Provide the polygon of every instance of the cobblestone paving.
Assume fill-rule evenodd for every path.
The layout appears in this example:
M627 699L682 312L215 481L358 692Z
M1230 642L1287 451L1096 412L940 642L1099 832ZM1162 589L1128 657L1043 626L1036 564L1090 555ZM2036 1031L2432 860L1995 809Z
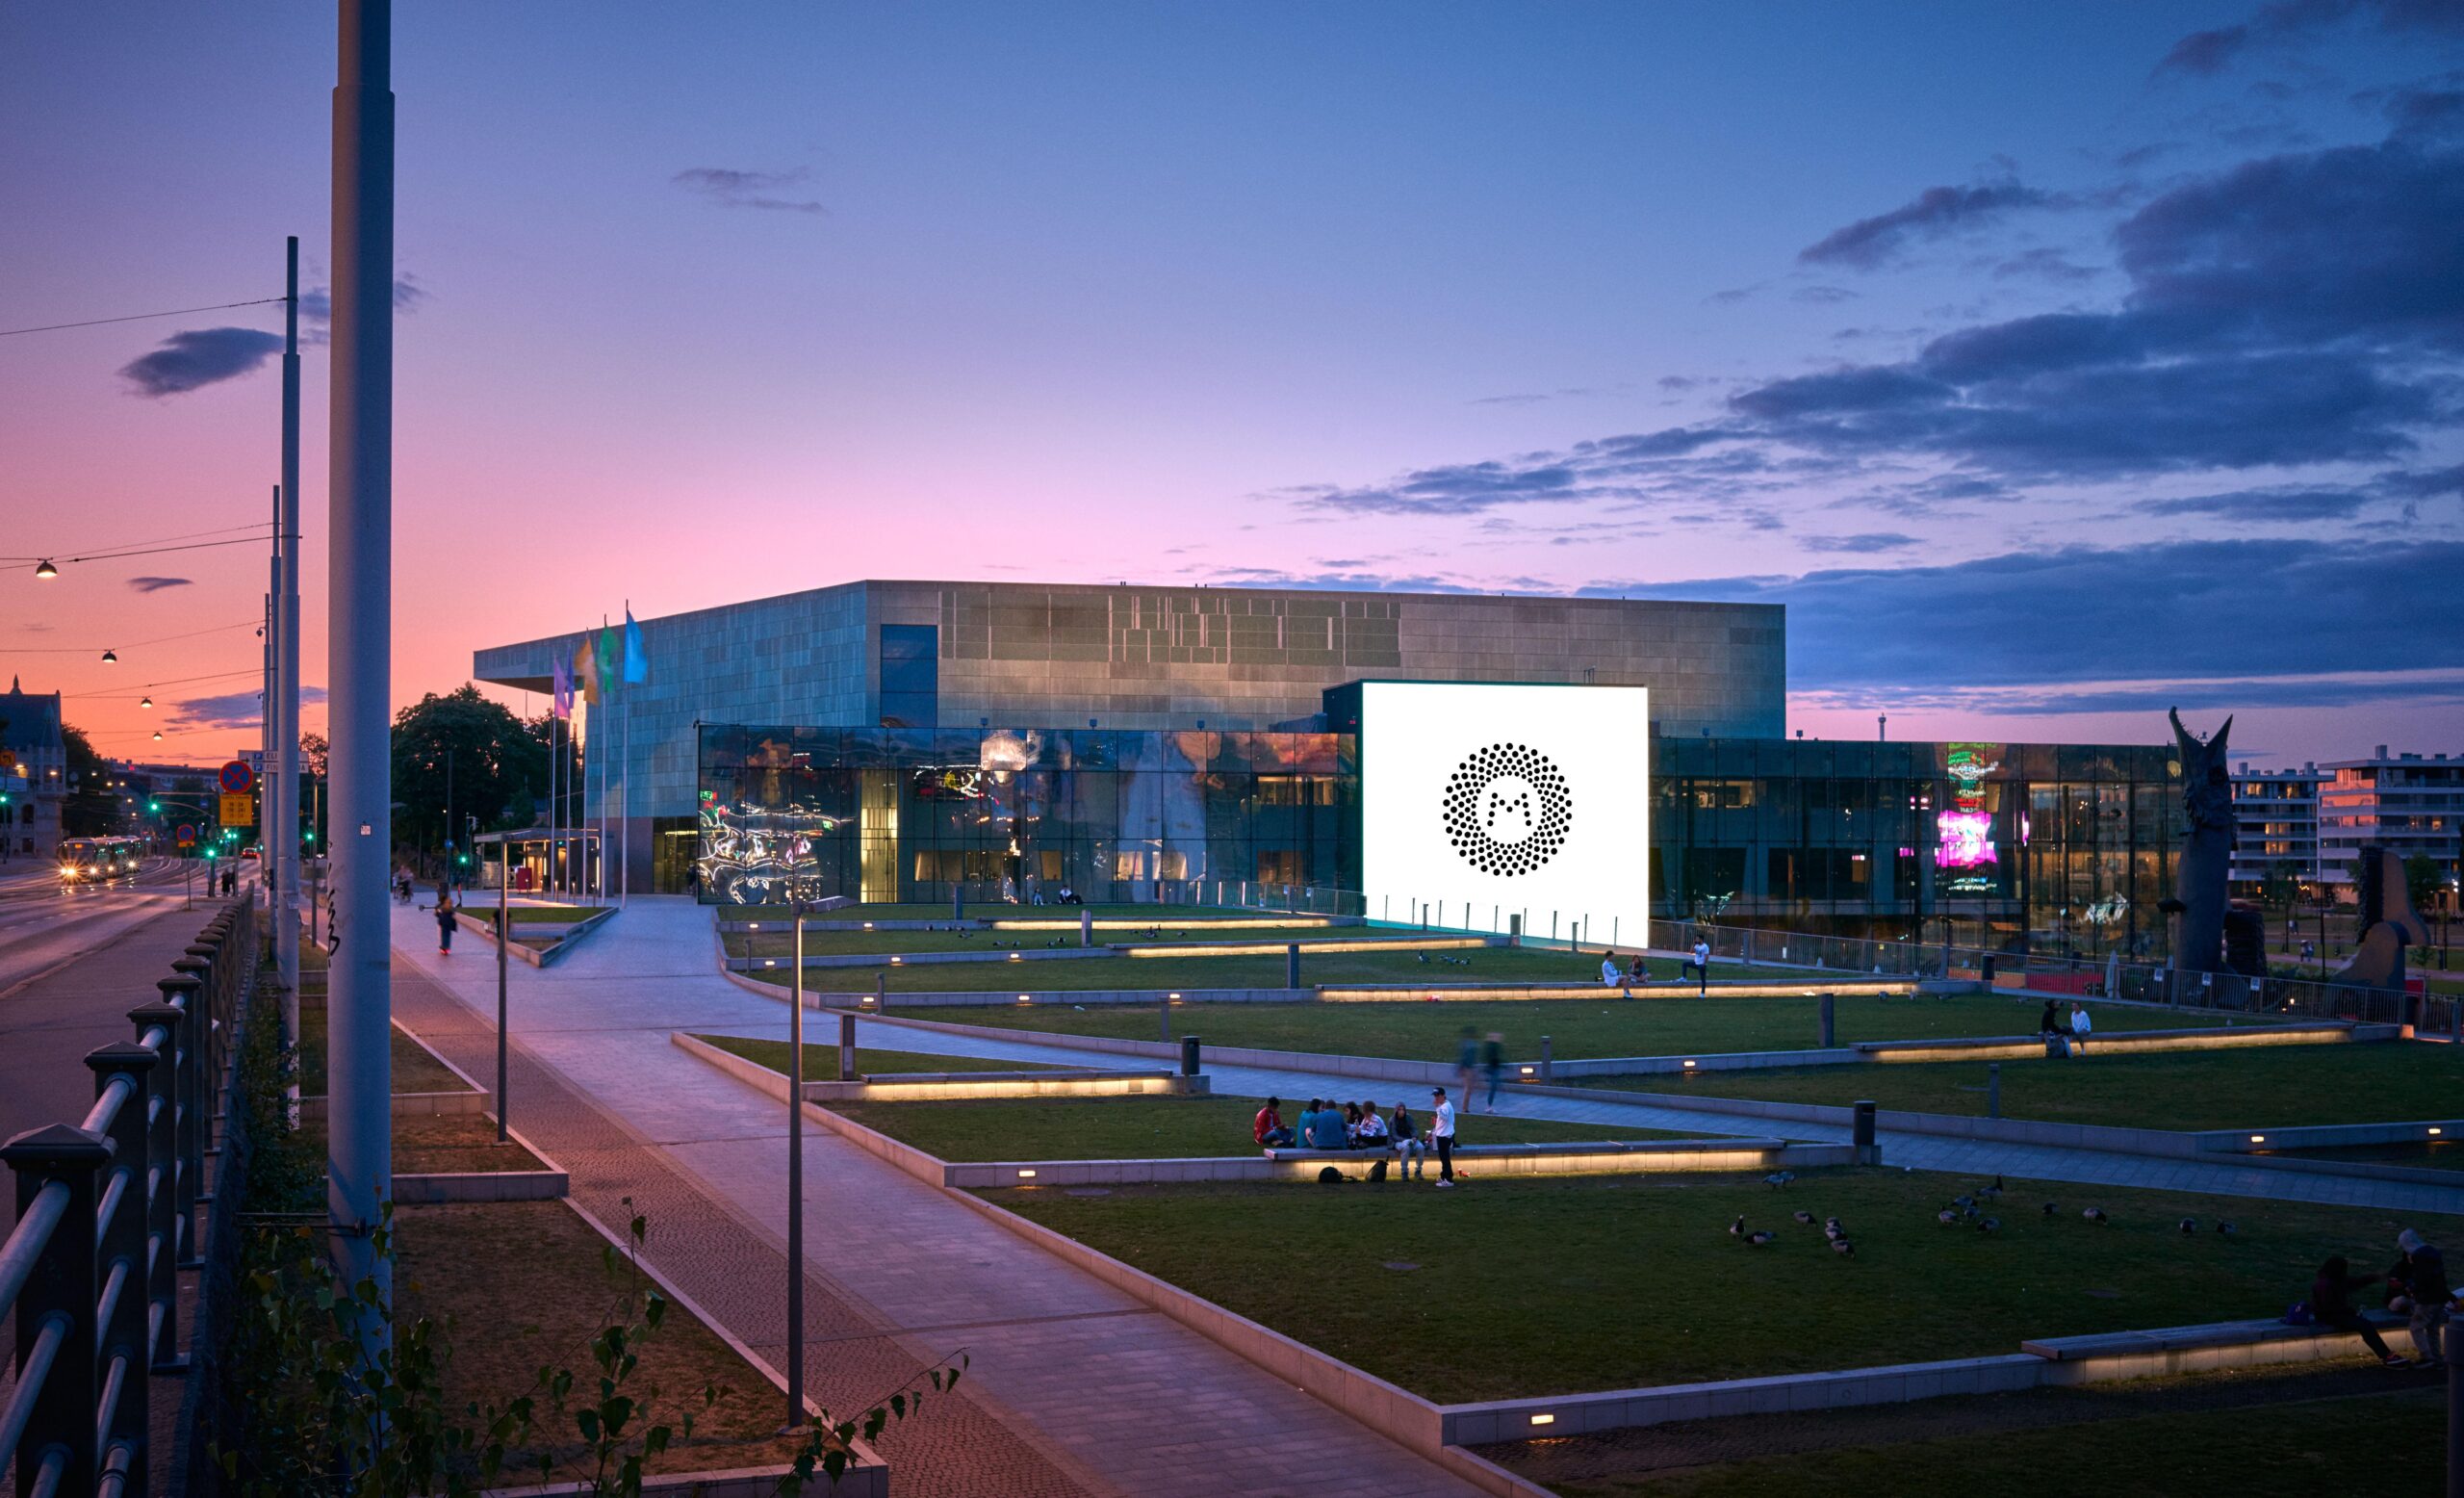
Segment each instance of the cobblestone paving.
M1360 1498L1456 1498L1473 1490L1434 1466L917 1181L815 1129L807 1131L808 1387L833 1408L870 1403L919 1361L963 1347L972 1360L961 1402L931 1405L920 1426L891 1428L881 1444L900 1494L1301 1494L1334 1485ZM716 976L706 915L676 902L635 900L633 908L556 969L512 970L511 1124L574 1176L574 1201L608 1226L621 1225L627 1196L652 1220L651 1259L709 1315L775 1366L783 1354L783 1108L672 1047L670 1029L783 1030L784 1008ZM423 921L396 913L396 1016L483 1084L494 1076L494 954L474 942L439 958Z

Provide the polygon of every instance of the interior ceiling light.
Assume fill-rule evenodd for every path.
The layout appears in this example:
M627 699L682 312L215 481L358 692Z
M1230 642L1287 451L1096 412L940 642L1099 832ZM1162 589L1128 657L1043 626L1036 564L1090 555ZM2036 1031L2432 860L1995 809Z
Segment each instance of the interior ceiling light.
M114 651L107 649L102 655L101 659L103 663L117 663L118 659Z
M49 580L58 577L58 569L50 559L39 559L35 572L37 579Z

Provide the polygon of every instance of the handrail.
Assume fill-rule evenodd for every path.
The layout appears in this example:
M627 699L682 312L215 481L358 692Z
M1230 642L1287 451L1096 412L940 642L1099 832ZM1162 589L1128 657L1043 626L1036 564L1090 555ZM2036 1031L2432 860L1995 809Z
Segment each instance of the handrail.
M0 1149L0 1158L15 1175L27 1208L0 1244L0 1316L15 1315L21 1330L13 1383L0 1409L0 1468L12 1467L20 1498L97 1498L102 1493L144 1492L152 1373L181 1368L175 1267L184 1246L193 1254L203 1235L197 1199L215 1128L215 1098L227 1074L238 1008L258 966L254 891L210 921L185 956L130 1015L135 1040L95 1048L85 1058L95 1078L94 1099L78 1124L60 1123L19 1134Z
M20 1218L14 1230L0 1248L0 1317L5 1317L13 1307L20 1292L64 1216L72 1193L66 1183L56 1180L45 1185ZM5 1452L0 1452L0 1460L5 1460Z

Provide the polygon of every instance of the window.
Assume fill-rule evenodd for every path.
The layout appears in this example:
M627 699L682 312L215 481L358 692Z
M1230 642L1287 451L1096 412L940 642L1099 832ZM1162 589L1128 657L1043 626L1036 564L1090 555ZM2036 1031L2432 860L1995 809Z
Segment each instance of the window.
M883 625L879 631L880 725L891 728L937 728L938 629L935 625Z

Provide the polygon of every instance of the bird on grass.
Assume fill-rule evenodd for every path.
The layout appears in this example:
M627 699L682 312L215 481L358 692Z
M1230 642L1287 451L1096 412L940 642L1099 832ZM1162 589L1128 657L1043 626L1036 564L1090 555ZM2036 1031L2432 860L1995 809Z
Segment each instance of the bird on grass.
M2237 1233L2236 1225L2229 1221L2219 1221L2216 1229L2220 1235L2231 1236Z
M1844 1227L1836 1216L1825 1219L1824 1231L1826 1238L1835 1242L1844 1240L1846 1236Z
M2059 1208L2057 1202L2047 1201L2042 1204L2042 1215L2048 1219L2054 1217L2057 1213Z
M1774 1241L1776 1234L1767 1230L1757 1230L1746 1235L1745 1242L1750 1246L1764 1246Z
M1815 1220L1810 1211L1802 1210L1795 1211L1792 1215L1794 1220L1801 1225L1811 1226Z
M1775 1189L1784 1188L1795 1179L1794 1173L1784 1170L1763 1177L1764 1183Z
M1853 1256L1854 1253L1853 1245L1842 1235L1830 1240L1830 1248L1835 1253L1844 1256Z
M1998 1231L2001 1226L1999 1219L1988 1216L1980 1220L1976 1225L1980 1231L1988 1233Z
M2109 1217L2102 1209L2094 1206L2090 1206L2082 1210L2082 1217L2089 1222L2099 1224L2109 1224Z
M1964 1213L1975 1205L1975 1197L1964 1195L1953 1199L1952 1205Z
M1741 1215L1733 1220L1727 1229L1730 1236L1741 1238L1745 1233L1745 1218Z
M2184 1235L2191 1235L2196 1232L2197 1228L2196 1219L2185 1217L2178 1224L2179 1231Z
M1946 1208L1937 1213L1938 1223L1946 1226L1956 1226L1962 1218L1959 1213L1951 1209Z

